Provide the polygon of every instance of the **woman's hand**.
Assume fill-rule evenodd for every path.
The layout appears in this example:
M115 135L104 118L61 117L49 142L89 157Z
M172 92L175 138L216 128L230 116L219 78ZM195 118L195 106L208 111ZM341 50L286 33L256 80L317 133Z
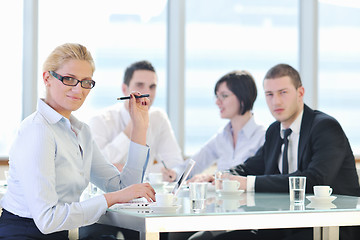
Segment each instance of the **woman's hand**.
M197 174L187 181L188 182L213 182L214 180L214 176L210 174Z
M161 171L163 175L163 179L164 181L173 182L176 180L177 174L174 170L162 168Z
M121 190L104 194L106 200L109 207L117 203L123 203L128 202L133 199L142 197L146 198L149 202L151 202L155 201L155 191L151 186L149 183L142 183L140 184L134 184L127 187Z
M148 128L149 122L149 116L148 112L150 104L150 100L146 97L142 98L135 98L135 95L139 96L142 95L138 92L133 92L130 94L129 107L129 111L132 123L131 136L131 140L136 143L143 145L146 145L146 133Z

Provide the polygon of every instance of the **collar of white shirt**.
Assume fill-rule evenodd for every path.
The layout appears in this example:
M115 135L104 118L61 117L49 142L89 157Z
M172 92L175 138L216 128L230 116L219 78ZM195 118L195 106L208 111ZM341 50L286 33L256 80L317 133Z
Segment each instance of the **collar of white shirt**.
M253 114L252 116L239 132L237 133L238 135L241 131L247 139L250 139L253 135L256 130L257 130L257 126L258 126L255 121ZM233 129L230 121L225 127L225 129L224 133L232 134L233 133Z
M295 120L290 126L289 128L293 131L291 132L294 133L297 135L300 133L301 122L302 122L303 111L302 111ZM285 127L284 129L282 125L281 124L280 131L280 135L283 140L284 137L284 133Z
M77 132L81 131L82 127L83 127L83 123L78 120L77 118L72 115L70 115L70 119L69 120L57 112L46 103L44 99L40 99L37 104L37 109L40 114L51 124L55 124L61 120L65 121L69 128L70 129L71 129L71 125Z

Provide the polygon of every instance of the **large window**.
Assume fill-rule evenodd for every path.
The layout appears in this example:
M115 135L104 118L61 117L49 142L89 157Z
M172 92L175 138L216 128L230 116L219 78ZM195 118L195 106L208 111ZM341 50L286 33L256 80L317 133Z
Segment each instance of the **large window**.
M69 0L39 0L39 80L42 72L41 67L48 54L58 45L68 42L75 42L80 43L88 47L92 53L95 60L96 68L94 76L96 86L89 95L83 107L74 113L82 120L86 120L98 110L116 103L116 98L122 95L121 87L124 69L133 62L146 59L152 62L158 74L158 86L157 95L154 105L166 108L166 71L166 0L149 1L145 0L111 0L97 1L79 0L75 1ZM42 97L44 91L44 84L39 81L39 93Z
M360 3L357 1L328 1L322 0L319 5L319 109L333 116L339 121L347 135L352 146L353 152L359 156L360 151L360 132L359 128L360 118L360 39Z
M278 0L274 1L260 0L247 1L243 0L187 0L186 5L186 90L185 119L186 133L185 151L186 155L191 155L197 150L229 120L220 120L219 112L214 99L214 87L217 80L225 74L233 70L248 70L255 77L258 89L258 96L254 108L255 120L266 127L275 120L271 115L266 105L262 85L262 80L267 70L274 65L283 62L298 68L298 1Z
M0 1L0 18L1 40L0 49L1 55L0 62L1 76L0 99L1 108L0 127L0 157L7 157L12 140L18 126L21 120L22 108L22 51L23 7L23 1Z
M215 104L213 90L216 81L228 71L246 69L254 75L258 88L258 97L254 107L255 120L266 127L274 120L267 108L264 97L262 83L265 72L274 65L281 62L288 63L298 69L299 36L298 32L299 26L298 16L299 0L188 0L185 4L186 8L185 51L185 144L184 155L191 155L196 151L228 121L219 118L219 112ZM124 69L132 62L144 59L151 61L157 70L159 80L157 96L154 104L165 109L166 103L166 78L167 0L106 0L102 1L80 0L39 0L39 50L38 89L39 97L44 97L44 87L42 81L42 65L46 57L54 47L66 42L79 42L88 47L93 55L96 65L94 78L97 82L83 107L74 114L85 121L99 110L116 103L116 98L122 95L121 86ZM358 84L360 73L360 4L350 0L319 0L319 67L318 108L339 120L349 139L355 154L360 154L360 133L357 126L360 121L360 84ZM0 66L5 69L2 73L0 96L2 115L0 119L0 156L7 156L10 145L22 116L22 75L23 1L0 1L0 22L2 37Z

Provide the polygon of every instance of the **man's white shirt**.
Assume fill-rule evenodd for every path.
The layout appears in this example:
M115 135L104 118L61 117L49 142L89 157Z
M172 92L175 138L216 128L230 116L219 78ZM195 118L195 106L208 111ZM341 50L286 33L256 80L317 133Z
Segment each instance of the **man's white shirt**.
M124 103L118 103L106 109L101 113L95 116L88 121L94 138L105 156L111 163L120 163L125 164L127 160L127 156L130 140L123 131L131 120L129 113L125 107ZM177 142L169 120L167 114L159 108L151 107L149 111L149 127L147 133L147 145L151 147L148 165L146 172L160 172L160 170L163 166L160 161L163 159L167 167L171 168L184 162L181 154L181 150Z

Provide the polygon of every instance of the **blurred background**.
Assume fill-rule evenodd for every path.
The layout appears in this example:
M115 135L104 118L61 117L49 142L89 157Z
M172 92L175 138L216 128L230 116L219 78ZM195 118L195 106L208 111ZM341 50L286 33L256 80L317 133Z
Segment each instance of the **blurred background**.
M184 14L178 18L169 9L169 4L175 4L175 0L75 0L1 0L0 5L1 53L0 64L1 74L0 101L2 113L0 120L0 157L7 160L10 145L19 124L29 110L24 95L31 93L31 99L43 98L42 64L49 53L57 46L66 42L77 42L87 46L92 53L95 60L96 68L94 78L96 85L81 110L74 113L79 119L85 121L99 110L116 103L116 98L122 96L121 85L124 70L130 63L145 59L153 63L158 75L158 87L155 105L168 111L173 110L180 111L175 122L173 114L169 114L184 155L189 156L196 151L228 121L220 119L214 96L214 84L223 75L232 70L247 70L252 73L256 80L258 88L258 96L254 109L255 120L266 127L274 121L266 106L262 85L263 78L267 70L278 63L287 63L300 70L301 41L300 30L307 12L301 12L301 0L185 0L180 3L183 9L174 10ZM315 79L303 79L307 96L310 101L309 105L334 116L343 127L350 141L354 154L360 153L360 1L350 0L304 0L316 7L316 32L315 53L316 57L314 66L316 74ZM183 40L183 58L179 59L183 64L182 89L167 89L174 80L169 73L169 54L172 41ZM27 17L29 13L36 17L35 30L27 39ZM36 66L32 70L36 79L34 89L29 88L28 82L35 78L22 69L28 64ZM28 60L28 52L24 50L27 42L35 39L35 48L31 55L34 62ZM183 27L183 34L175 35L169 19ZM181 93L180 100L174 97L177 90ZM315 60L310 58L301 60L311 62Z

